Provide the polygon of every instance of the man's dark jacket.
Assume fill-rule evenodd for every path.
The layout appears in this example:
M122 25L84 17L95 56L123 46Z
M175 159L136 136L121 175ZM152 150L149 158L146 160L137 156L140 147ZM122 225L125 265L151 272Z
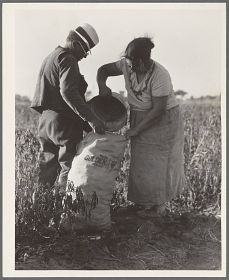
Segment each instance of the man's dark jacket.
M78 61L71 52L61 47L57 47L44 61L39 74L34 97L32 101L31 107L40 113L48 109L58 112L62 112L84 120L91 121L93 120L93 116L89 107L90 106L86 104L84 95L87 88L87 84L79 70Z

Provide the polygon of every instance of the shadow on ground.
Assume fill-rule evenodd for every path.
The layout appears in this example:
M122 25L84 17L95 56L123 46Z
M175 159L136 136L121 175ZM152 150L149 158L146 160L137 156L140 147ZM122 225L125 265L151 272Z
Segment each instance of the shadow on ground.
M112 233L100 235L96 234L85 235L85 234L62 235L57 235L53 237L40 237L34 242L26 241L22 239L16 242L16 270L221 270L221 226L220 217L199 215L192 213L186 213L178 216L170 214L159 218L140 218L131 209L120 208L113 214L112 218L114 229Z

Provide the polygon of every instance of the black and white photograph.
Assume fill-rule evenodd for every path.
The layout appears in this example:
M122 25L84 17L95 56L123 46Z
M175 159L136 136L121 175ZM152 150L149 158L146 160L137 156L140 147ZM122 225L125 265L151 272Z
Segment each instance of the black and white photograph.
M4 277L173 277L226 277L226 272L226 105L226 3L69 3L28 3L2 3L3 119L3 273Z

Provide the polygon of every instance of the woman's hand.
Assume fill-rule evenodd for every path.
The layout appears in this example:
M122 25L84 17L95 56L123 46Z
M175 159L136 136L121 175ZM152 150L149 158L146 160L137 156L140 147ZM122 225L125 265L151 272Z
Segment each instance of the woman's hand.
M131 139L130 138L138 135L139 133L139 131L135 128L131 128L133 129L128 129L125 134L125 138L127 139Z
M112 91L109 87L104 84L105 85L100 85L99 88L99 95L105 96L108 95L112 95Z
M152 97L152 103L154 104L153 108L149 110L142 120L137 124L137 126L127 131L126 136L126 138L134 137L135 136L142 132L150 127L154 126L156 122L160 121L162 115L166 113L167 97L168 96L164 96L162 97Z

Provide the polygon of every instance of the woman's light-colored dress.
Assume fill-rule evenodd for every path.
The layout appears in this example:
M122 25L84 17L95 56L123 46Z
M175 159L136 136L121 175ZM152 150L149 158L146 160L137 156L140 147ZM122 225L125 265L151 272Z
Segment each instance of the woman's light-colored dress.
M184 161L183 150L184 142L183 121L179 104L174 94L171 79L167 70L157 62L153 61L151 67L142 81L138 83L136 73L132 72L124 58L116 62L116 66L124 75L126 88L128 95L128 102L130 106L130 126L134 127L144 118L147 113L153 106L152 97L158 97L167 96L167 109L165 114L161 118L156 121L152 122L152 126L142 132L137 136L131 138L131 157L129 181L128 192L128 200L138 204L147 206L160 205L174 198L181 193L185 186L184 165Z

